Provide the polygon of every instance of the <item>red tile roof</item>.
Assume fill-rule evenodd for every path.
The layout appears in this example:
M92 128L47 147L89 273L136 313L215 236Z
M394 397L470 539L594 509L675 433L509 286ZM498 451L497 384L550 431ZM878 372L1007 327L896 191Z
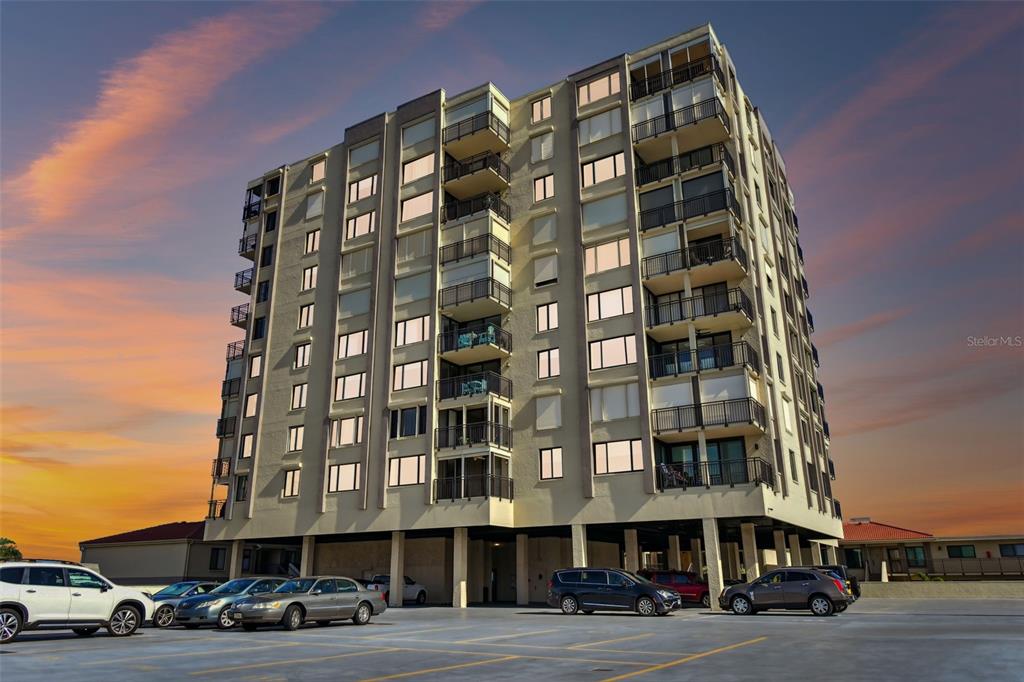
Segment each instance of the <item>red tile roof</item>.
M908 540L934 537L931 534L880 523L868 521L857 523L843 523L844 541L902 540Z
M191 539L192 540L202 540L204 531L204 521L195 522L175 522L121 533L81 542L80 545L97 544L147 542Z

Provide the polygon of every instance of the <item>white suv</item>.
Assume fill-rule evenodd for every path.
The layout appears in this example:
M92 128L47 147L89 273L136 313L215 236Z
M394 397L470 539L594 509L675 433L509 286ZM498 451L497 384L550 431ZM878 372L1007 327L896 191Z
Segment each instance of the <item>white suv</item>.
M152 619L154 604L149 593L117 585L80 565L72 562L40 560L27 560L0 563L0 643L12 642L22 630L47 629L69 629L81 636L90 636L104 626L112 636L127 636L133 634L141 624Z

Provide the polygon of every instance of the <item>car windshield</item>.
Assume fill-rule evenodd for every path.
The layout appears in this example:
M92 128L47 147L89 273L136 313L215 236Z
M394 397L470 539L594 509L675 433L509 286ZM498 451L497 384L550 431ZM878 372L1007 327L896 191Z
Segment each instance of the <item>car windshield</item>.
M276 593L301 593L308 592L311 588L315 581L315 579L309 578L303 579L289 580L275 590Z
M232 580L219 586L210 592L212 594L233 595L242 593L247 588L254 582L254 580L246 579L238 579L236 580Z
M638 574L633 573L626 571L621 571L621 573L625 575L637 583L651 585L655 584L650 580Z
M178 596L182 595L194 586L196 583L186 582L177 583L167 586L158 592L153 596Z

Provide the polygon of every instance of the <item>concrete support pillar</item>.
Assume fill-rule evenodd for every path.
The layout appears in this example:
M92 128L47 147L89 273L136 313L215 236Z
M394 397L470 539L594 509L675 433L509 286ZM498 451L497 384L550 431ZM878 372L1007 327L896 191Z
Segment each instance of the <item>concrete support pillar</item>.
M404 559L405 533L401 531L392 531L390 566L390 579L388 601L388 607L402 607L404 602Z
M529 561L528 546L529 538L527 534L516 534L516 601L517 605L524 606L529 604Z
M800 539L798 534L791 534L789 537L789 541L791 556L789 565L795 566L799 566L804 563L800 544Z
M468 534L468 528L454 528L453 551L453 583L452 606L456 608L466 608L468 604L468 551L469 547Z
M821 543L811 541L810 544L811 561L813 565L818 566L823 565L822 556Z
M719 606L717 601L718 595L724 590L724 582L722 570L721 547L718 530L717 519L713 518L702 518L703 530L703 540L706 553L707 581L711 598L711 610L718 610Z
M678 535L669 535L668 540L667 565L669 570L681 570L680 559L680 544Z
M624 532L625 546L625 571L635 572L639 570L639 549L637 533L637 529L626 529Z
M743 523L741 526L744 565L746 572L746 580L750 581L760 576L761 570L758 552L756 542L755 525L751 523Z
M699 538L693 538L691 541L691 556L692 570L699 575L703 575L705 571L705 567L702 550L702 540Z
M228 557L228 575L229 579L235 579L241 577L242 567L242 558L244 545L244 541L239 539L232 542L229 548Z
M786 539L785 532L781 530L775 530L773 533L777 564L778 567L783 567L792 565L787 554Z
M300 562L299 571L302 576L316 575L315 564L315 536L314 535L303 536L300 557Z
M882 559L880 565L880 578L881 582L885 583L889 582L888 564L886 559Z
M830 565L836 565L839 563L837 554L837 547L830 545L823 545L825 556L826 563Z
M574 524L571 526L572 546L572 567L588 567L587 546L587 539L586 526L583 524Z

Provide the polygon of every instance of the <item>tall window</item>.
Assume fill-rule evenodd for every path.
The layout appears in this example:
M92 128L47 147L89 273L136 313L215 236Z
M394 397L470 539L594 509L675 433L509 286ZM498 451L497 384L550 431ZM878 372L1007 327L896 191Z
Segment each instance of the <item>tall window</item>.
M583 187L588 187L601 182L625 175L625 169L624 152L620 152L581 165Z
M416 123L406 126L402 130L402 141L403 147L408 147L429 139L433 137L435 132L435 118L429 118Z
M598 77L578 86L578 102L579 106L584 106L591 103L619 93L620 91L620 75L618 71L614 71Z
M258 282L257 287L256 296L255 298L257 303L266 302L270 296L270 281L268 280Z
M558 479L562 478L562 447L540 449L540 480Z
M325 178L326 164L326 159L321 159L311 164L311 183L321 182Z
M260 267L269 267L273 262L273 245L269 245L262 248L261 252L260 261Z
M411 183L420 178L425 177L434 173L435 159L435 154L433 152L403 164L402 179L403 184Z
M546 332L558 328L558 306L557 302L545 304L537 305L537 328L538 332Z
M248 482L248 475L240 475L235 477L234 492L235 490L234 500L237 502L242 502L247 500Z
M318 265L314 265L304 269L302 277L302 287L301 291L306 291L315 288L317 284Z
M239 458L243 459L252 457L254 449L254 442L255 436L252 434L244 434L241 438L239 453Z
M389 437L393 439L426 434L427 424L427 411L425 405L418 406L391 410L390 417L390 426Z
M275 230L277 226L278 220L278 211L268 211L265 216L265 220L264 224L266 232L271 232Z
M390 458L388 462L389 468L388 485L394 487L421 484L425 481L425 455L416 455L411 456Z
M404 222L430 213L433 209L433 192L431 191L403 200L401 206L401 221Z
M355 463L341 464L328 466L328 487L327 492L331 493L335 492L352 491L359 489L360 467L360 463Z
M552 173L547 175L534 179L534 201L537 202L545 200L554 196L554 177Z
M362 442L363 436L364 416L358 416L331 420L331 447L342 447L357 444Z
M258 317L253 320L252 340L258 340L264 338L266 334L266 317Z
M371 196L377 193L377 184L378 176L376 173L365 178L349 183L349 202L352 203Z
M295 346L295 355L293 364L293 368L297 369L306 367L309 365L310 359L311 343L303 343Z
M549 255L539 257L534 260L534 286L539 287L557 283L558 279L558 264L557 255Z
M535 426L536 430L547 430L560 428L562 425L561 410L561 395L551 395L549 396L538 396L534 399L536 410L536 421Z
M314 304L310 303L300 307L297 328L301 329L312 326L314 317Z
M295 497L299 495L299 484L301 471L298 469L293 469L285 471L285 479L281 497Z
M372 233L375 229L375 209L359 215L349 218L346 224L346 239L352 239L367 234Z
M380 145L378 140L374 140L351 149L350 154L350 166L355 167L376 159L379 157L379 151Z
M365 372L336 377L335 384L335 391L334 400L337 401L357 398L365 396Z
M367 353L367 348L368 330L362 330L338 336L338 359L342 359Z
M594 443L594 468L595 474L602 474L635 471L643 470L642 444L639 439Z
M258 401L259 395L255 393L246 395L243 414L244 418L248 418L256 416L258 407Z
M611 110L580 120L578 133L580 146L588 144L605 138L613 134L621 133L621 111L618 107Z
M629 240L625 238L585 248L585 274L589 275L628 265L631 263Z
M249 362L249 378L255 378L261 376L262 364L262 355L255 355L250 357Z
M304 432L304 426L302 425L288 427L288 451L291 452L299 451L303 449Z
M544 379L560 375L560 369L559 348L550 349L538 352L538 379Z
M546 96L531 103L531 123L537 123L551 117L551 96Z
M640 412L639 397L639 387L637 382L590 388L591 418L592 422L604 422L639 416Z
M306 220L311 219L322 215L323 211L324 197L324 191L318 191L307 196L306 205Z
M534 163L549 159L553 156L553 132L548 132L531 138L531 162Z
M633 312L633 302L632 285L587 295L587 301L588 321L595 321L631 313Z
M396 322L395 347L398 347L424 341L427 337L430 316L429 315Z
M306 233L304 254L310 254L315 253L319 250L320 229L316 229Z
M308 383L301 383L293 386L291 405L291 410L302 409L306 407Z
M636 363L636 345L635 334L590 342L589 347L590 369L595 370Z
M395 366L393 376L393 386L392 390L401 390L418 387L426 385L427 380L428 364L427 359L415 362L403 364Z

